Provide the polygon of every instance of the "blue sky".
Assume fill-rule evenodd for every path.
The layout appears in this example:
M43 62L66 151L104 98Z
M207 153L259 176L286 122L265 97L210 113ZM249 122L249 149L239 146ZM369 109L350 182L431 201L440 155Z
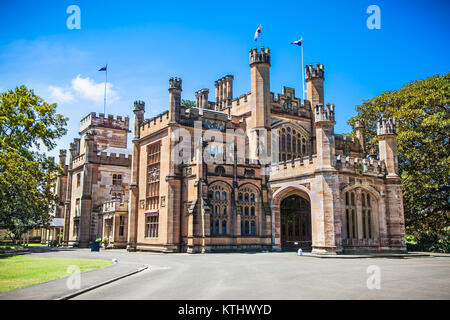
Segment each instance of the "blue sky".
M58 102L58 111L69 118L68 135L60 140L57 149L64 148L78 135L79 120L91 111L102 112L104 73L96 71L108 62L108 103L106 113L131 117L133 100L145 100L147 118L166 110L168 106L168 80L172 75L183 78L183 99L195 100L194 91L205 87L211 90L210 100L214 100L214 81L227 74L235 75L234 92L235 97L250 91L250 71L248 63L248 50L255 46L253 36L258 25L262 24L263 45L270 48L272 55L271 78L271 92L280 93L283 85L296 88L296 96L301 96L301 60L299 48L289 44L303 35L305 64L320 62L325 65L325 100L336 105L337 133L349 132L347 120L355 114L354 107L361 102L385 91L398 89L409 81L449 72L450 66L449 57L450 1L380 1L376 0L342 1L159 1L63 1L0 0L0 91L24 84L49 102ZM66 25L68 5L77 4L81 10L81 30L69 30ZM366 25L368 5L377 4L381 10L381 30L369 30ZM49 154L58 154L56 149Z

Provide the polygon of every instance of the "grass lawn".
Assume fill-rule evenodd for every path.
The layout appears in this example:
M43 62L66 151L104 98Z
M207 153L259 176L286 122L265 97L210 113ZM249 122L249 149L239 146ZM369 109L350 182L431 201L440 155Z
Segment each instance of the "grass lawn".
M4 255L0 255L0 292L4 292L52 280L71 275L67 272L68 266L75 265L79 267L81 272L87 271L104 267L114 263L111 261L80 259L60 258L39 258L16 255L17 256Z

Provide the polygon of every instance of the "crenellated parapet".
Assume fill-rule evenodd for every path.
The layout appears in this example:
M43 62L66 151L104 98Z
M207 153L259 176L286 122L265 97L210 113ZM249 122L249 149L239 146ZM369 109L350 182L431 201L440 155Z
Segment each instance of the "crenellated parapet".
M82 134L92 127L102 127L123 130L128 131L129 127L129 118L127 117L123 118L120 116L115 117L109 113L105 118L105 113L99 113L98 116L95 112L91 112L90 114L83 118L80 122L80 134Z
M138 100L134 102L134 109L135 113L137 111L144 111L145 109L145 102L143 101Z
M130 166L131 164L131 160L132 156L129 154L110 152L112 153L106 152L100 152L90 156L89 162L99 164L104 164L122 166Z
M381 118L377 123L377 134L378 136L387 135L395 135L397 134L397 130L396 119L392 118Z
M387 173L386 166L384 161L379 161L374 159L358 158L347 156L348 157L337 155L336 158L336 167L340 172L344 172L360 174L365 174L372 175L383 176Z
M250 62L250 66L257 63L266 63L270 65L270 49L268 48L261 47L259 52L255 46L254 48L249 51L250 55L249 54Z
M169 80L169 90L174 89L182 90L182 79L177 77L171 77Z
M316 123L321 122L330 122L334 123L335 121L335 117L334 104L327 104L325 108L324 105L319 104L315 106L314 111L314 119Z
M237 98L236 98L232 100L232 105L234 106L238 106L244 104L244 105L247 104L248 100L248 96L247 94L243 94Z
M141 126L140 127L140 137L143 137L153 132L160 130L168 125L169 121L169 111L165 111L165 112L159 114L149 119L144 120Z
M317 63L315 68L312 64L305 66L305 81L315 78L325 79L324 78L324 65L322 64Z

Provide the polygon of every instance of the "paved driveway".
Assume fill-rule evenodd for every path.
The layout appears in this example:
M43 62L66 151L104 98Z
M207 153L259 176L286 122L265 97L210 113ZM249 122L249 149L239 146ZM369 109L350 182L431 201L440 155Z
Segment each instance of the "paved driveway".
M33 253L32 256L47 256L108 259L118 258L119 263L135 263L149 266L148 270L117 281L79 296L75 299L450 299L450 257L420 257L401 259L395 258L345 259L324 259L302 256L297 256L295 252L275 253L253 253L187 254L129 253L123 250L111 250L98 253L83 249ZM374 274L367 273L368 268L376 274L379 269L380 281L380 289L367 289L367 279ZM369 283L376 284L376 280Z

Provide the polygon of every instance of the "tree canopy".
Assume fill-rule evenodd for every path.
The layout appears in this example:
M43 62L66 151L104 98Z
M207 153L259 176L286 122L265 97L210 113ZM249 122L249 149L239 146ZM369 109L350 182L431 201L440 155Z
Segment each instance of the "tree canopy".
M376 134L376 122L381 116L397 118L399 168L401 172L407 233L417 238L433 235L436 239L445 237L448 244L448 238L450 226L450 147L449 143L450 133L450 74L433 76L422 80L412 81L396 91L387 91L363 103L356 108L358 115L348 121L354 128L356 120L361 120L364 125L366 141L366 151L371 154L376 152L378 148L378 142Z
M182 106L190 108L192 107L196 107L196 102L191 100L182 100L181 105Z
M65 134L67 119L61 115L56 113L56 104L49 104L24 86L0 94L0 229L8 229L17 237L29 230L37 227L46 225L51 218L49 214L52 210L56 200L53 194L51 181L55 173L56 167L52 158L47 157L41 150L52 150L56 145L56 140Z

